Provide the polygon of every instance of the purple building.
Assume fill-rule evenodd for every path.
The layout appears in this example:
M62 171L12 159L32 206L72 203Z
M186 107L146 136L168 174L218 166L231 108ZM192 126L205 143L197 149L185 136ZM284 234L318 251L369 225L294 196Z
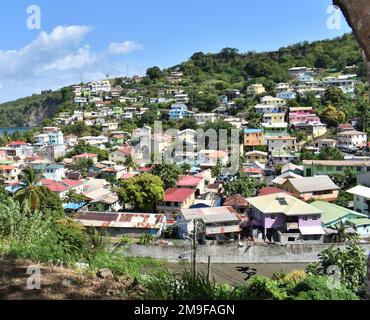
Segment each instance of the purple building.
M255 228L260 235L266 240L283 243L322 243L323 239L324 231L321 224L321 220L322 210L316 208L303 201L285 193L279 193L247 199L251 207L250 212L251 221L250 226Z

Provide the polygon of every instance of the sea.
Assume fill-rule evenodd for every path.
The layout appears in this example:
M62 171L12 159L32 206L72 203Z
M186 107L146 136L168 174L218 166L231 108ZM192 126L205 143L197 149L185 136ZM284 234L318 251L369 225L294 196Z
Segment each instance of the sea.
M20 127L16 128L0 128L0 136L4 134L3 133L7 132L8 134L12 134L17 131L21 132L25 132L30 130L32 128L25 128Z

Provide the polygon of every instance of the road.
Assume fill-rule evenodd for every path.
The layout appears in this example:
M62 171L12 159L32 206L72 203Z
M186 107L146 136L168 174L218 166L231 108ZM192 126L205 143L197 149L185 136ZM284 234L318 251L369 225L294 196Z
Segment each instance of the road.
M247 268L247 272L251 272L261 276L266 276L271 277L274 273L279 272L283 272L287 273L296 270L305 270L308 265L307 263L296 263L292 264L286 263L288 264L211 264L211 273L217 283L225 283L235 285L240 284L245 281L246 275L237 270L238 267L242 267ZM172 273L177 274L183 272L184 270L191 271L191 266L188 262L187 264L166 264L166 268ZM197 271L207 273L207 264L197 264Z

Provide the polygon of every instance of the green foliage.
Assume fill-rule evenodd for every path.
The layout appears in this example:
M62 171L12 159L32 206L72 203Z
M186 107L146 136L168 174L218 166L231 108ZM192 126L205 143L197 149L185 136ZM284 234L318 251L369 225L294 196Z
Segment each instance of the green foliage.
M205 274L199 273L194 277L190 272L184 272L179 278L166 272L155 272L157 273L143 277L141 280L146 289L145 299L154 300L229 300L233 298L232 288L226 285L219 285L214 280L209 280Z
M280 288L279 281L267 278L268 277L254 277L249 280L246 286L239 288L240 292L241 299L254 300L282 300L287 299L288 296L284 288Z
M34 125L34 123L40 124L45 118L54 116L60 106L63 102L62 94L58 92L45 92L39 95L34 95L14 101L0 104L0 127L29 127L31 123Z
M163 181L164 187L166 189L175 187L179 176L181 174L181 170L173 163L167 163L163 161L160 163L155 165L153 169L151 171L152 174L158 177Z
M152 235L148 234L144 234L140 236L139 241L138 243L142 245L147 245L153 242L154 241L154 237Z
M79 172L83 175L87 174L89 170L94 164L93 160L90 158L86 159L79 159L73 162L72 169L75 171Z
M148 68L146 72L147 77L152 80L155 80L161 77L162 76L162 72L160 68L156 66L154 67Z
M295 286L293 290L294 300L359 300L355 293L348 289L342 285L339 286L339 288L330 288L329 285L331 283L329 278L325 276L307 276L304 280L300 282Z
M340 281L345 287L354 292L360 292L364 286L367 272L367 257L364 250L359 246L353 243L344 249L340 247L335 249L332 247L326 249L319 254L320 265L311 266L309 272L317 274L325 274L330 266L337 266L340 271Z
M86 201L86 199L83 195L79 194L74 190L70 190L67 194L66 198L66 202L77 203L82 203Z
M301 156L303 160L344 160L344 158L342 154L338 148L328 147L323 147L318 155L312 152L305 149L301 151Z
M238 174L234 176L231 180L227 181L224 185L225 195L227 196L240 195L244 197L250 197L255 196L256 192L260 189L261 185L257 182L251 178L248 177L245 173L241 172L238 173Z
M219 161L218 160L216 166L214 166L211 170L212 178L217 178L221 175L222 169L223 167L221 162Z
M103 161L108 160L109 156L109 152L107 150L103 150L95 146L92 146L85 143L87 142L81 141L80 141L77 146L76 146L69 152L65 155L65 158L70 158L76 155L87 153L93 154L97 154L98 156L98 161Z
M116 191L118 195L120 200L126 204L128 204L134 208L134 210L146 212L151 212L155 210L156 202L163 200L164 192L163 183L160 178L151 174L146 173L142 175L120 182L118 187Z
M129 236L122 236L120 239L119 243L122 244L129 244L133 243L133 238Z
M51 225L50 220L44 218L42 212L38 211L31 212L26 201L22 206L19 202L7 197L2 197L0 204L0 239L12 242L15 241L25 245L29 244L37 240L46 239L50 233L49 229Z

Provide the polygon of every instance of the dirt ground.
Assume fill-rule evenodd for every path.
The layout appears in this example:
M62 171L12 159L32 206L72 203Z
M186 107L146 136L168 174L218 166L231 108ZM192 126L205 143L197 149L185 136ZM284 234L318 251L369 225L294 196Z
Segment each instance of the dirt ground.
M94 275L90 275L74 270L56 267L41 265L38 266L32 263L25 261L8 260L0 260L0 300L119 300L117 299L127 300L134 299L143 292L143 288L137 285L131 280L124 278L118 277L102 279ZM37 275L27 274L27 270L31 273L30 266L40 268L41 275L40 280L40 289L31 289L28 287L37 287Z

